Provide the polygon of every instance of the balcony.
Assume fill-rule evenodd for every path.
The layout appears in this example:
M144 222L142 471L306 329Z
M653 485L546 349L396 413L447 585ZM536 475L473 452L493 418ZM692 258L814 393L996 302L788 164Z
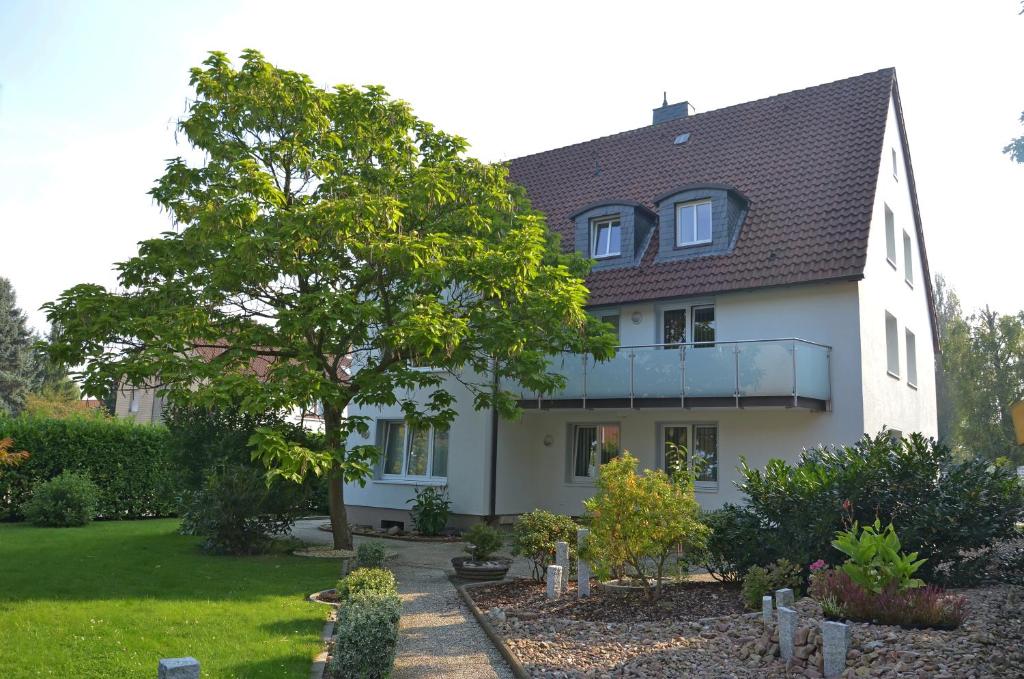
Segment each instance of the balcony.
M610 360L597 362L590 356L566 353L552 357L551 368L566 377L566 388L545 396L527 392L514 382L501 384L504 390L518 394L521 407L540 409L570 408L759 407L774 406L802 408L817 411L831 410L831 347L796 338L782 339L729 341L664 345L621 346Z

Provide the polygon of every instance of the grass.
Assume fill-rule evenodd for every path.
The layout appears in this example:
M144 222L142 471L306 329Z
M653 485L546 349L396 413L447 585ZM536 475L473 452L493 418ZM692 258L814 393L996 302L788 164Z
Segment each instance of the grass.
M154 677L159 658L193 656L200 660L204 679L307 677L313 655L319 650L319 633L326 616L325 608L304 601L305 594L334 585L339 569L334 561L282 555L251 557L206 556L198 550L198 538L176 535L178 520L94 523L82 528L38 528L22 524L0 524L0 678L69 677L81 678Z

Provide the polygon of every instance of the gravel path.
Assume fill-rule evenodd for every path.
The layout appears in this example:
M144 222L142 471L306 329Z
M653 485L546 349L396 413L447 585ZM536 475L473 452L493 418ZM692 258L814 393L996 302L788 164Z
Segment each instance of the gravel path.
M448 577L451 571L450 558L463 554L463 543L425 543L394 540L381 540L396 557L387 564L395 574L403 604L399 641L393 679L407 679L423 677L444 677L448 679L511 679L513 674L464 604ZM318 529L322 520L300 520L292 531L293 535L307 542L326 544L330 542L330 534ZM357 535L354 540L357 545L369 539ZM526 563L515 565L525 573Z

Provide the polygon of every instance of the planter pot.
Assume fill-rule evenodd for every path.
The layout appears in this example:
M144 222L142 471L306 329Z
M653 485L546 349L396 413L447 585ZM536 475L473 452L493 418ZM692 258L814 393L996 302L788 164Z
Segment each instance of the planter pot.
M487 561L477 562L473 561L470 556L451 558L451 563L458 577L470 580L500 580L505 577L513 560L503 557L495 557Z
M641 594L645 592L644 586L636 581L628 580L615 580L600 582L598 588L609 594L616 596L626 596L632 594ZM649 579L648 582L652 588L656 583L654 579Z
M337 598L337 594L336 589L331 588L316 592L308 596L307 600L311 602L331 606L335 608L339 607L340 603Z

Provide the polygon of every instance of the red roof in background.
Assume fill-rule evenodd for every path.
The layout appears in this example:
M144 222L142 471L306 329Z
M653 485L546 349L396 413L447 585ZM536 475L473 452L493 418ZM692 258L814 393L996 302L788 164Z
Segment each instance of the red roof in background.
M639 265L593 272L587 279L592 306L835 279L856 279L863 275L871 216L890 96L895 93L895 71L889 69L670 121L510 161L510 178L525 188L535 208L545 212L550 229L560 233L565 250L574 248L574 226L571 216L586 205L611 199L635 201L653 210L655 199L686 185L710 183L733 186L751 201L735 247L731 252L657 264L658 238L652 238ZM678 145L673 142L681 133L691 133L688 141ZM917 206L912 174L908 171L915 212Z

